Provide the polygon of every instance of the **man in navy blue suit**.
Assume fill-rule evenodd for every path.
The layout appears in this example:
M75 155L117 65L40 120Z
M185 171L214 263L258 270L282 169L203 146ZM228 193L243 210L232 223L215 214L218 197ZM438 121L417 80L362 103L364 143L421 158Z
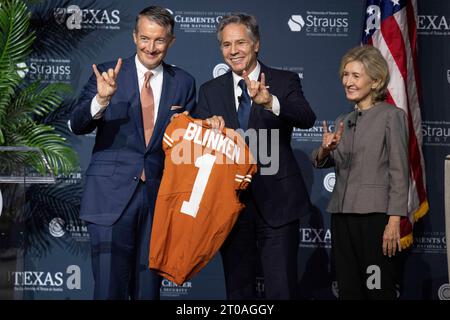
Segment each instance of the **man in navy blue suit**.
M293 127L306 129L312 127L316 118L303 94L299 77L295 73L273 69L266 66L257 59L260 46L258 26L255 17L239 13L224 17L219 24L217 33L223 57L232 71L203 84L200 89L197 106L194 111L194 116L208 120L213 127L221 129L225 126L234 129L255 129L257 134L258 155L258 173L254 176L248 193L241 196L247 207L240 215L232 231L221 249L225 275L227 298L232 299L256 299L256 273L259 258L264 276L265 298L270 299L295 299L297 294L297 254L299 238L299 216L308 212L310 203L309 197L299 168L290 145ZM272 158L277 157L279 161L279 169L272 173L259 156L264 144Z
M164 155L161 145L163 133L172 116L177 113L191 110L195 104L195 82L192 76L181 69L164 63L163 59L175 39L173 32L174 20L170 13L164 8L153 6L141 11L137 17L133 35L137 53L130 58L93 66L94 72L81 94L71 118L71 129L76 134L86 134L96 130L96 139L86 177L80 216L87 224L92 246L92 264L95 283L94 299L158 299L161 279L148 268L149 245L154 207L163 169Z

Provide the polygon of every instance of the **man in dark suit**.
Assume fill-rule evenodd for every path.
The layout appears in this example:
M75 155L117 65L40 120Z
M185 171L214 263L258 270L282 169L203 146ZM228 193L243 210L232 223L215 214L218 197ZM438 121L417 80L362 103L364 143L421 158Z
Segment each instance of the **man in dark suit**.
M259 32L256 20L253 16L239 13L224 17L218 27L218 37L223 56L231 71L202 85L199 91L199 99L193 115L208 120L213 127L221 129L225 126L234 129L255 129L258 137L257 145L259 150L266 146L270 153L272 149L280 152L270 155L279 159L279 168L273 175L261 161L260 154L254 154L258 159L258 174L253 178L249 194L242 195L247 208L240 214L235 226L221 249L225 275L227 295L228 299L251 299L256 297L256 272L259 258L264 276L265 294L266 299L295 299L297 290L297 257L299 226L299 215L308 211L310 203L308 194L299 168L290 145L293 127L306 128L312 127L316 117L303 95L299 78L295 73L269 68L257 60L259 49ZM263 129L269 130L267 135L261 134Z
M195 82L192 76L180 69L163 63L168 48L174 43L174 19L166 9L152 6L141 11L137 17L133 35L137 53L130 58L93 67L94 73L83 90L71 119L71 129L76 134L86 134L96 129L96 138L91 160L86 172L86 181L81 207L80 217L86 221L92 244L92 264L95 283L94 299L158 299L161 279L148 268L149 245L154 207L163 169L164 155L161 145L163 133L172 116L176 113L190 110L195 104Z

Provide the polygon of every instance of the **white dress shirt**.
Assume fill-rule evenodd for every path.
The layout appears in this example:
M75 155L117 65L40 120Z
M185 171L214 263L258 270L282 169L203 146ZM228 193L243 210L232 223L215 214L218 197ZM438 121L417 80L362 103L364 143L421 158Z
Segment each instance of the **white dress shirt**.
M243 78L233 72L232 71L234 87L235 102L236 106L236 110L238 110L239 102L239 97L240 97L242 93L242 89L238 86L239 81ZM272 103L272 107L271 111L277 116L279 116L281 107L278 99L276 96L272 95L273 99ZM257 60L257 64L254 70L248 75L250 80L252 80L257 81L259 77L261 69L261 67L258 61Z
M135 61L137 73L139 89L141 92L144 81L144 76L147 71L150 71L154 74L150 80L150 85L152 89L154 98L154 122L156 123L158 113L159 105L161 98L162 89L163 81L163 68L162 64L158 65L155 69L149 70L141 63L136 54ZM97 119L101 118L108 105L104 106L100 105L94 96L91 103L91 114L94 119Z

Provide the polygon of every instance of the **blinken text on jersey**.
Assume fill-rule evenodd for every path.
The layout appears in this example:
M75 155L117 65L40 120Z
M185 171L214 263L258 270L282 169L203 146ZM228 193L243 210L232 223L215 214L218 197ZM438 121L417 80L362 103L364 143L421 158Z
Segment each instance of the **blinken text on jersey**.
M173 131L171 139L176 140L182 136L184 140L191 141L195 144L193 148L191 144L180 144L175 146L170 158L175 164L179 164L183 163L188 164L204 153L202 146L210 151L214 150L225 155L225 157L216 159L216 163L230 163L234 162L238 163L242 162L241 155L243 146L239 144L243 140L233 139L231 132L238 134L248 141L248 145L253 155L257 155L260 165L260 175L273 175L277 173L279 168L279 131L274 129L270 130L270 139L268 139L268 129L249 129L244 132L242 129L234 130L229 130L225 127L226 136L217 130L208 128L195 123L190 123L186 129L178 129ZM256 159L252 157L249 159L245 159L245 163L256 163Z

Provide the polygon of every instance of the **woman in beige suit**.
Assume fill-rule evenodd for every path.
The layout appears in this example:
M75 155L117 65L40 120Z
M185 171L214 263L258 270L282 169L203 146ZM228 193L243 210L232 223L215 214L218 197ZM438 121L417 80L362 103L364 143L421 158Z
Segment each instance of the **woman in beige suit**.
M339 72L347 99L354 104L354 111L339 116L335 122L337 130L329 133L325 120L323 124L324 131L322 145L312 153L313 165L318 168L335 167L336 183L327 209L331 214L332 250L335 263L340 299L396 299L396 252L401 251L400 242L400 218L407 215L408 177L408 139L406 114L400 109L385 102L386 92L389 79L388 65L377 48L365 45L351 49L342 58Z

